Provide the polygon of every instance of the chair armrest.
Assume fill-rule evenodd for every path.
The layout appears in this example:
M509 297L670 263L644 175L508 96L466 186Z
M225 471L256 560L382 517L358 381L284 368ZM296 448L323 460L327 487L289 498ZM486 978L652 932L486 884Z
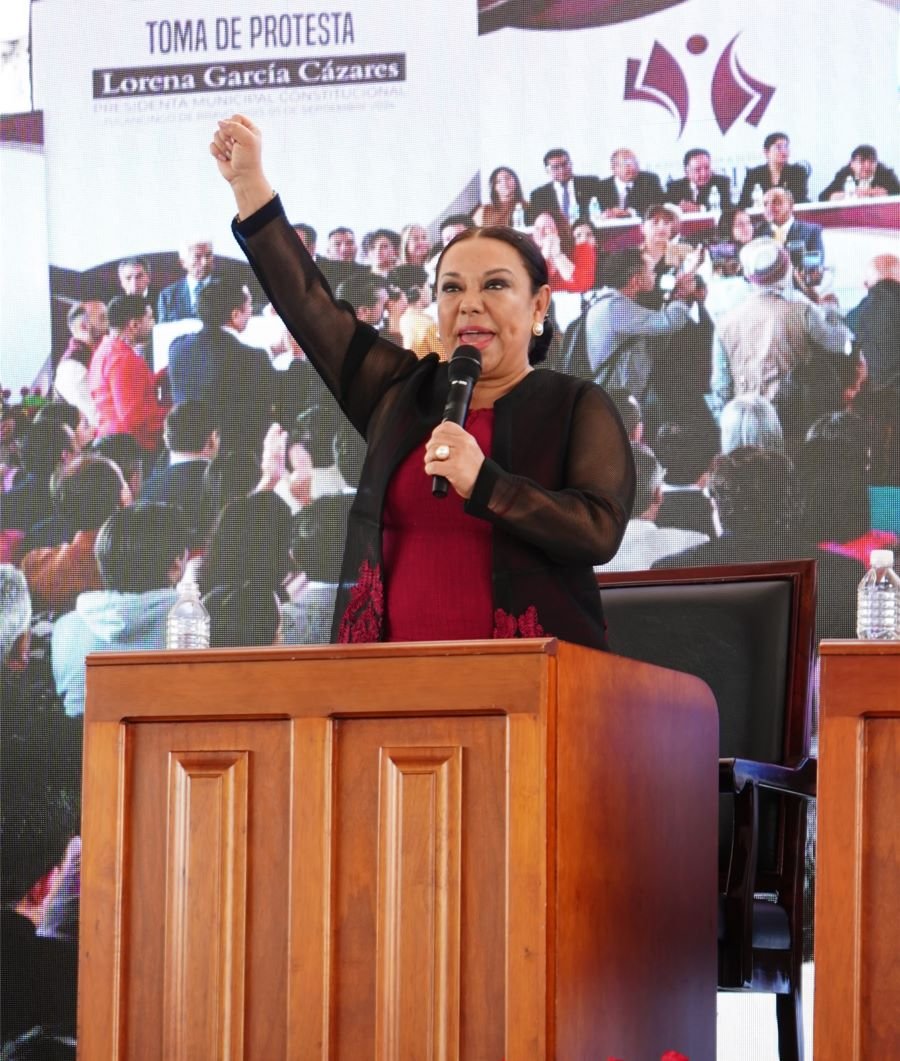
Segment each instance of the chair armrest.
M749 784L809 800L816 798L817 782L817 759L807 758L792 766L741 759L719 759L719 792L738 794Z

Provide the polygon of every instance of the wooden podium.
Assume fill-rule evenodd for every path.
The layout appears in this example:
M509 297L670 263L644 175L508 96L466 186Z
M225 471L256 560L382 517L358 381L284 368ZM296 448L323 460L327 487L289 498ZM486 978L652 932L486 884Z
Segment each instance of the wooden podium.
M709 688L695 678L547 639L338 647L94 655L87 659L78 1056L87 1061L238 1061L368 1061L532 1061L536 1059L648 1061L673 1048L698 1061L714 1059L716 978L717 713Z
M818 780L818 834L816 888L814 1040L816 1061L862 1061L900 1057L900 849L897 826L900 813L900 642L826 641L821 643L821 711Z

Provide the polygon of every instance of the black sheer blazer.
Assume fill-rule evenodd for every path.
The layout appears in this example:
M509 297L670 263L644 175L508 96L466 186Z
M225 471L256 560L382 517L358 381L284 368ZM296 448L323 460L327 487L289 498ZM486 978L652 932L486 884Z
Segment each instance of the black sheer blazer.
M492 452L484 462L465 512L491 523L493 534L493 590L495 636L552 636L596 648L606 648L605 625L593 568L615 555L629 517L634 495L634 464L623 425L605 391L594 384L552 371L534 371L495 404ZM425 441L441 419L448 388L447 365L432 354L422 360L380 337L374 329L357 321L349 305L335 302L329 287L287 221L277 196L253 215L233 225L233 231L272 304L366 442L367 453L350 516L332 634L335 641L347 642L384 640L384 578L381 549L383 503L391 476L406 456Z

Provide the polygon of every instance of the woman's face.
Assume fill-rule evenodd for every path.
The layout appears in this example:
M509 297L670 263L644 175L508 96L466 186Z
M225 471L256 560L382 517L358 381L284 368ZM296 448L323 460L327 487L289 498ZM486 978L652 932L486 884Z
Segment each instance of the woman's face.
M550 301L550 289L545 284L536 294L532 290L531 279L517 251L505 242L488 238L471 238L456 244L445 253L437 285L438 317L440 336L446 349L451 351L464 344L474 346L482 353L482 381L513 385L529 369L528 352L534 324L544 320Z
M533 241L540 247L549 237L558 236L558 227L555 220L551 214L547 213L542 213L535 218L532 233Z
M584 222L580 222L573 227L572 234L575 245L586 244L595 247L597 246L597 239L596 234L592 226L588 223Z
M500 169L496 175L494 181L494 186L498 199L502 202L506 202L511 201L515 194L516 190L516 181L514 176L511 171L504 169Z
M422 226L414 225L409 228L406 240L405 253L406 261L416 264L421 264L427 259L430 248L430 242L426 231Z
M778 138L765 152L768 163L778 167L782 167L787 164L790 156L790 146L787 138Z
M733 219L732 226L732 236L735 241L740 244L744 244L753 239L754 233L754 227L752 219L746 211L737 211Z

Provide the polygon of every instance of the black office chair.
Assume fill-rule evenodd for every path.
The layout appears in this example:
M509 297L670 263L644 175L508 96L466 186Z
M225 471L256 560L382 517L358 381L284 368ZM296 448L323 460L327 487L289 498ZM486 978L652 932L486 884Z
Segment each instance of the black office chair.
M816 761L809 757L811 725L810 679L813 662L815 622L815 563L811 560L788 561L597 575L607 620L610 649L617 654L697 675L711 687L720 709L720 888L718 917L719 989L775 993L780 1061L803 1061L801 970L803 951L803 895L808 801L815 797Z

